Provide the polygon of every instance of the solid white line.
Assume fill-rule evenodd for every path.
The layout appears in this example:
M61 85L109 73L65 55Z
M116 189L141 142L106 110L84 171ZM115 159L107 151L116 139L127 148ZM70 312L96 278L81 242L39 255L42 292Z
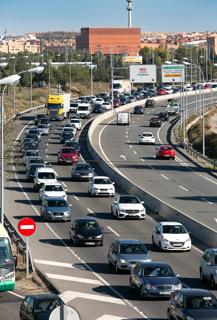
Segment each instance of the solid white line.
M212 183L217 185L217 182L212 180L212 179L209 178L205 176L200 174L200 176Z
M98 280L96 280L84 278L69 276L61 275L59 274L45 273L46 276L51 279L61 280L75 282L87 284L98 285L102 285L102 282Z
M160 132L163 127L166 123L165 121L162 126L158 129L157 133L157 137L160 143L162 144L162 141L160 137Z
M167 180L170 180L168 177L162 174L160 174L161 176Z
M101 317L96 319L97 320L126 320L130 318L126 318L110 315L106 314Z
M115 231L112 227L108 226L107 227L108 229L117 236L120 237L120 234Z
M46 152L49 150L46 148L45 151Z
M93 213L93 211L89 208L87 208L87 210L89 213Z
M75 291L66 291L59 295L62 300L66 303L75 299L78 298L86 299L91 300L104 302L116 304L122 305L126 305L124 301L117 298L115 298L103 295L95 294L84 293Z
M185 191L190 191L188 189L180 185L178 185L179 187Z
M73 195L74 198L78 201L79 201L79 198L77 196Z
M145 162L145 160L143 159L140 160L143 162Z
M23 296L14 292L10 291L7 292L12 295L13 295L22 299L26 298L24 297L26 296Z
M66 186L65 182L61 182L66 189L67 185Z
M133 148L131 144L129 147L132 148Z
M133 153L136 154L138 153L134 150Z
M211 205L215 204L214 203L206 200L206 199L201 197L201 201L202 200L207 203Z
M38 259L34 259L34 262L37 264L39 264L53 266L67 268L74 269L78 269L75 267L70 263L65 263L57 261L53 261ZM85 266L83 269L86 270Z

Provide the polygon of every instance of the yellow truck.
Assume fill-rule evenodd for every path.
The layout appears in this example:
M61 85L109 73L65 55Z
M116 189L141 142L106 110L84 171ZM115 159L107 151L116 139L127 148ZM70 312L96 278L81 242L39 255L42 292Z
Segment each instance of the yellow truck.
M48 113L50 116L51 120L62 120L68 116L70 109L70 94L60 94L62 95L54 94L50 94L48 97L47 105L47 109Z

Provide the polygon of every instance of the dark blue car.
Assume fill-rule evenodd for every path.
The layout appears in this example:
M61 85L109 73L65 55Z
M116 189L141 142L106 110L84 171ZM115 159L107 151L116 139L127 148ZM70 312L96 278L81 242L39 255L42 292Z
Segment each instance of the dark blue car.
M169 297L176 291L182 289L182 285L178 277L167 263L161 262L139 262L131 269L130 282L130 287L138 291L141 297Z

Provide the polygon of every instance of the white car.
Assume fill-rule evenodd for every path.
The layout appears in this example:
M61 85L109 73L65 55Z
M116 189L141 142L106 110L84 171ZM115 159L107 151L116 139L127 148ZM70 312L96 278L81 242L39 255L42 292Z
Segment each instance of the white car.
M74 126L69 124L67 124L63 127L61 135L64 134L62 133L67 131L68 132L73 132L74 136L76 134L77 130L78 129Z
M46 124L39 124L37 128L41 135L48 135L50 130L50 126Z
M34 157L38 157L39 155L38 151L36 150L28 150L24 153L23 160L24 164L26 164L29 158Z
M166 90L167 94L172 94L173 93L173 89L171 85L165 85L164 88Z
M152 237L152 241L153 245L155 245L159 247L163 250L190 251L191 249L191 239L189 234L185 227L180 223L176 222L158 222L155 227L153 233Z
M75 127L79 130L81 130L82 126L82 123L80 119L78 118L71 118L70 121L70 123L74 124Z
M144 204L144 202L139 200L137 197L129 195L118 195L112 203L111 208L111 212L115 217L119 219L123 219L128 217L130 218L134 218L145 219L146 215L146 209L143 204Z
M52 198L57 197L61 197L65 199L67 202L67 196L66 192L67 190L63 188L62 184L58 182L53 182L51 183L43 184L42 188L39 191L39 200L42 201L45 199L52 197Z
M94 104L101 104L101 106L104 102L104 99L100 98L97 98L93 99Z
M37 168L35 173L35 177L33 181L33 188L36 190L42 189L41 188L43 184L53 183L57 183L57 174L54 170L53 168L45 167L43 168Z
M112 108L111 103L107 102L104 102L102 105L102 107L106 110L111 110Z
M148 132L144 132L142 133L138 136L139 138L139 144L155 144L155 138L153 134L154 133Z
M89 180L88 191L89 194L93 196L102 195L113 196L115 195L115 191L114 182L113 182L106 176L94 176L93 178Z
M39 156L32 156L34 157L29 157L26 162L26 170L28 171L30 166L34 163L34 164L38 163L39 164L43 164L44 162L43 158Z

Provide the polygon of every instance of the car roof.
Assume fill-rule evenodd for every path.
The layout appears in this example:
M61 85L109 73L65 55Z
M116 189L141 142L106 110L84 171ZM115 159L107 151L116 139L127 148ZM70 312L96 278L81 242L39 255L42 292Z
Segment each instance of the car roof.
M152 134L153 136L153 133L151 132L145 131L141 133L144 134Z
M155 267L160 266L170 266L168 263L159 261L153 261L155 262L150 261L152 262L142 262L140 263L144 266L151 266Z
M51 185L61 185L61 186L63 185L59 182L47 182L49 183L45 183L44 186Z
M173 221L164 221L162 222L158 222L162 225L183 225L181 223Z
M72 221L94 221L98 223L96 219L95 218L85 217L80 217L82 218L77 218Z
M124 243L129 244L139 244L144 243L143 241L136 239L119 239L114 241L120 244L126 244Z
M209 290L197 288L184 288L179 291L180 292L187 296L196 296L194 295L199 296L197 295L201 296L208 295L208 296L213 295Z
M111 179L109 177L105 176L94 176L93 179Z
M119 197L124 198L126 197L127 199L129 197L138 199L138 197L133 195L119 195Z
M60 197L49 197L46 199L44 200L54 201L61 200L65 200L65 201L67 204L68 206L68 204L64 197L58 196Z
M49 293L45 293L47 294L41 294L27 295L26 298L29 297L30 297L36 300L40 300L53 299L59 298L59 296L55 294Z
M55 172L53 168L45 167L43 168L39 168L37 169L39 173L40 172L45 172L43 171L51 172Z

